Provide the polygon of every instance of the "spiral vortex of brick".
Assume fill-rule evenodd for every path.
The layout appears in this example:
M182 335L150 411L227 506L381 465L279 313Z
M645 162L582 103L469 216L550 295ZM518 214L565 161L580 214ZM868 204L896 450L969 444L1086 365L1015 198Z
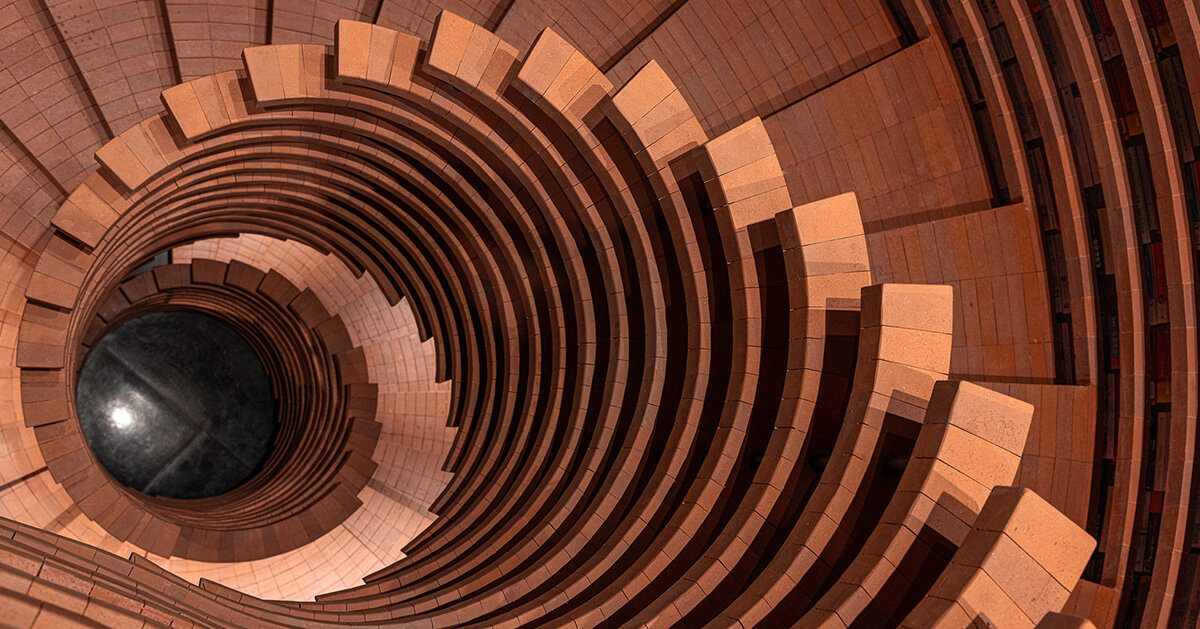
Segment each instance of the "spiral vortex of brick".
M36 176L57 185L28 230L13 234L8 260L28 278L10 282L5 320L17 386L11 449L29 460L13 483L40 488L38 461L64 495L61 516L0 519L0 598L15 624L258 626L1187 627L1200 611L1195 470L1197 189L1197 23L1192 2L1073 0L1061 3L928 0L751 3L692 0L622 10L548 0L453 4L468 20L434 2L302 7L282 0L241 13L166 0L162 22L129 19L147 32L163 27L176 75L125 82L121 98L93 88L88 106L106 114L93 171L70 155L42 154ZM201 309L233 323L260 352L280 394L283 446L248 485L209 500L177 501L134 495L107 477L84 446L72 404L73 379L88 346L122 320L165 308ZM337 292L318 270L335 262L387 307L410 308L416 339L432 343L431 378L449 386L445 406L408 405L445 423L444 478L426 503L407 496L377 478L394 460L389 431L437 442L426 426L377 422L395 365L376 353L369 312L317 296ZM318 549L345 520L367 517L377 531L392 525L362 498L373 491L431 516L398 528L395 554L363 550L361 583L327 575ZM313 600L270 600L192 572L173 574L168 560L264 566L263 581L321 580ZM62 5L44 11L82 76L102 73ZM37 148L37 134L0 109L6 137ZM128 274L162 251L186 252L186 261ZM122 112L161 91L161 108L142 120ZM63 151L96 129L60 124ZM112 539L138 547L126 558L99 548ZM301 560L270 574L271 559L291 552Z

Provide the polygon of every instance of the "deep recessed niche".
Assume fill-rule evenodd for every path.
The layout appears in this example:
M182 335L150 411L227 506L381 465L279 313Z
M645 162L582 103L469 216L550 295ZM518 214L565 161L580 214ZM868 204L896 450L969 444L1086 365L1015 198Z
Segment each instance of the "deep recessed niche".
M143 315L125 322L108 333L91 349L80 372L76 389L76 404L84 436L99 462L115 479L127 487L151 495L182 499L206 498L226 493L252 478L270 453L276 430L276 407L270 380L256 352L237 330L215 317L192 311L167 311Z

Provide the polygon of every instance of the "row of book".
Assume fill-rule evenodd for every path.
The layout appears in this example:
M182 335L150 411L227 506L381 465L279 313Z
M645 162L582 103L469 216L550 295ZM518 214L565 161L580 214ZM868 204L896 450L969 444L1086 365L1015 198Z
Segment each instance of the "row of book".
M1167 285L1166 270L1163 252L1163 243L1159 241L1139 246L1141 262L1143 295L1148 305L1163 304L1167 303ZM1147 321L1152 326L1166 321Z
M1102 61L1120 55L1120 47L1117 39L1115 27L1103 0L1080 0L1085 16Z
M1058 89L1058 100L1062 111L1081 187L1087 189L1101 185L1099 166L1094 150L1089 126L1081 95L1076 84L1072 83Z
M1165 446L1170 414L1152 409L1146 415L1144 448L1145 465L1138 498L1137 523L1138 527L1134 537L1135 544L1130 554L1136 572L1152 572L1154 563L1163 507L1164 492L1166 488L1167 453L1169 449Z
M1198 129L1189 86L1178 47L1173 47L1168 51L1163 53L1156 64L1164 94L1164 98L1181 162L1194 162L1196 157L1195 147L1200 144L1200 129Z
M1169 23L1169 18L1167 9L1163 0L1139 0L1138 2L1142 15L1148 26L1157 26L1165 23Z
M1116 115L1121 119L1131 114L1137 113L1137 106L1131 82L1123 56L1118 55L1104 61L1103 66L1106 81Z
M1125 165L1132 195L1134 219L1139 244L1147 245L1159 238L1160 226L1159 221L1156 190L1149 155L1144 138L1139 138L1126 144L1125 149Z
M1038 38L1041 44L1042 54L1049 68L1055 85L1062 86L1074 83L1075 79L1061 39L1059 30L1053 11L1042 10L1033 14L1033 21Z
M1156 359L1147 365L1148 378L1155 382L1169 381L1172 377L1170 359L1170 326L1164 323L1151 325L1148 329L1149 331L1147 344L1150 350L1148 353ZM1154 396L1156 400L1159 396L1156 390ZM1169 392L1167 392L1168 400L1169 402Z
M1200 131L1198 127L1190 89L1178 46L1173 45L1160 50L1157 66L1177 151L1184 191L1184 202L1189 222L1192 227L1192 244L1200 257L1200 170ZM1154 28L1169 27L1169 22L1165 22Z

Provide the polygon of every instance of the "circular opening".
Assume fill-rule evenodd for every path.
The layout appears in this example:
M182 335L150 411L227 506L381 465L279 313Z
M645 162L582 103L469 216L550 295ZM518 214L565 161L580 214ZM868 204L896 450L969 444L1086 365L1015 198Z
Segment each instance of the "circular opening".
M182 499L204 498L223 494L253 477L270 452L276 430L275 406L269 378L253 348L236 330L215 317L187 310L152 313L129 320L104 336L90 351L78 376L76 403L84 437L100 463L119 482L132 489L151 495Z

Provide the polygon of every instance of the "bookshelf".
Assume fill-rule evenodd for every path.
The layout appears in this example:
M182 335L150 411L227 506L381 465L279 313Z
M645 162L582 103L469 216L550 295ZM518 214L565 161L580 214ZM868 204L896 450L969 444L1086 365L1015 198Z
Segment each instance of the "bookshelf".
M1121 622L1136 625L1140 620L1147 596L1156 553L1162 514L1162 498L1166 483L1164 440L1170 423L1171 357L1168 290L1156 190L1141 117L1124 56L1121 50L1112 18L1103 0L1081 0L1095 47L1102 64L1106 88L1121 135L1126 176L1130 188L1145 319L1146 396L1142 459L1143 467L1139 488L1127 586L1121 604ZM1157 0L1139 0L1143 14L1155 20L1166 20L1166 11Z
M1183 185L1185 211L1190 227L1191 258L1194 272L1200 273L1200 201L1197 188L1200 172L1197 156L1200 152L1200 139L1192 98L1170 14L1163 0L1138 0L1142 19L1141 24L1153 46L1155 67L1163 92ZM1153 392L1154 402L1158 408L1170 408L1170 345L1165 278L1156 270L1151 279L1155 282L1152 309L1148 316L1151 334L1146 344L1153 346L1157 361L1148 367L1157 386ZM1200 509L1196 503L1200 498L1200 470L1194 470L1191 482L1186 546L1180 569L1182 574L1193 574L1200 569ZM1200 611L1200 592L1189 591L1186 587L1187 579L1181 579L1171 618L1177 624L1196 618ZM1154 242L1152 231L1149 256L1157 269L1162 266L1161 242ZM1156 420L1161 425L1168 417L1156 414Z
M1097 164L1090 126L1074 70L1067 57L1056 18L1048 2L1030 2L1032 18L1040 46L1054 84L1058 104L1062 112L1073 162L1083 202L1083 216L1089 240L1088 250L1098 317L1097 333L1098 355L1100 361L1097 388L1097 406L1092 482L1086 528L1094 537L1101 538L1111 507L1116 465L1118 424L1120 412L1120 364L1118 307L1111 234L1107 234L1106 199ZM1101 544L1094 554L1083 577L1098 583L1101 579L1105 553Z

